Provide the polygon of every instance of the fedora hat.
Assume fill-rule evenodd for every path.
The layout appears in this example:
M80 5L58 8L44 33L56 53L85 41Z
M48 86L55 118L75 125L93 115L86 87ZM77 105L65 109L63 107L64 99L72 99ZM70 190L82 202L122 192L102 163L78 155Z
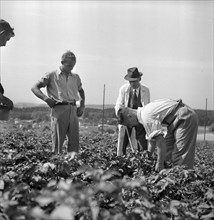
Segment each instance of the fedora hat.
M140 80L142 75L144 74L140 72L139 72L137 67L131 67L133 68L129 68L128 71L127 69L128 73L124 78L125 80L132 81Z

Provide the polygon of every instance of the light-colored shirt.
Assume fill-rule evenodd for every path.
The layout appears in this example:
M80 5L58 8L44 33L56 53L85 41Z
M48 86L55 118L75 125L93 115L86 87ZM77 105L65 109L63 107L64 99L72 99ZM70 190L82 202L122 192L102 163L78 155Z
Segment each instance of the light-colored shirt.
M65 101L70 102L74 101L78 101L79 99L78 91L82 89L82 85L81 80L78 74L72 73L68 73L68 77L59 69L54 71L47 73L46 74L40 81L41 84L42 82L43 87L46 87L47 93L49 97L54 99L56 101L60 101L58 102Z
M178 103L177 101L168 99L161 99L152 102L148 104L143 107L138 108L137 112L137 116L139 123L143 124L144 127L146 131L146 137L149 141L150 140L161 134L165 136L165 130L162 123L164 118L171 112Z
M119 95L116 102L115 109L115 113L117 116L119 108L127 107L128 105L130 94L131 87L129 83L127 83L120 87L119 91ZM149 103L150 101L150 92L148 87L143 84L140 84L140 87L136 90L138 90L138 96L140 92L141 97L141 101L142 105L143 106Z
M136 90L136 94L138 98L140 87L136 88L138 89L132 89L133 94L134 94Z

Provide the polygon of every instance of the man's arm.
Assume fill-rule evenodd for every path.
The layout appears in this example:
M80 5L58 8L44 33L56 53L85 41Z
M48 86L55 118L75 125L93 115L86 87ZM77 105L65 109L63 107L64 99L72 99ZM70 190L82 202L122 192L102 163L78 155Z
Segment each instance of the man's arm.
M52 99L46 96L41 90L42 86L43 88L44 86L42 82L39 82L35 84L31 89L32 92L39 98L47 103L51 108L54 107L55 103L56 102Z
M85 107L85 93L82 87L79 91L79 92L81 98L80 103L80 107L86 108Z
M0 103L4 102L3 101L4 96L3 95L0 91Z
M0 84L0 94L4 95L2 94L4 94L4 89L1 83Z
M2 94L4 94L4 89L1 84L0 82L0 103L2 103L2 104L7 106L9 110L12 110L14 106L13 105L13 104L12 100L11 100Z
M153 155L156 145L156 140L149 140L148 143L148 152L149 150L151 157Z
M119 108L120 109L122 108L125 107L125 88L124 86L120 87L119 92L119 94L116 102L115 109L115 113L117 117L118 115Z
M80 102L80 106L77 110L77 115L78 117L82 116L83 113L85 108L85 93L82 87L79 91L79 92L81 98Z
M164 170L164 163L166 156L166 147L165 140L163 136L164 135L160 135L155 138L156 139L157 153L157 158L155 170L158 172L162 170L163 168Z
M14 106L13 107L13 103L12 100L11 100L2 94L0 92L0 103L2 103L2 104L7 106L9 110L12 110Z

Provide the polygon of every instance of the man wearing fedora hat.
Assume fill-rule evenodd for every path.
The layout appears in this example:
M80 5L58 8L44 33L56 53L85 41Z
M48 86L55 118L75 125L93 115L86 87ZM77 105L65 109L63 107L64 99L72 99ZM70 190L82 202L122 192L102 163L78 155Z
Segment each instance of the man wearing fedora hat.
M127 75L123 78L129 82L119 88L119 95L117 101L116 100L115 111L116 115L118 115L118 110L124 107L129 107L133 109L137 109L138 107L142 107L149 103L150 101L150 93L149 88L141 83L140 83L143 73L139 72L137 67L132 67L127 70ZM117 154L118 156L126 154L126 149L128 145L128 144L132 145L139 150L146 150L147 148L147 141L145 137L145 131L144 127L140 124L132 128L130 128L123 125L118 125L118 135Z

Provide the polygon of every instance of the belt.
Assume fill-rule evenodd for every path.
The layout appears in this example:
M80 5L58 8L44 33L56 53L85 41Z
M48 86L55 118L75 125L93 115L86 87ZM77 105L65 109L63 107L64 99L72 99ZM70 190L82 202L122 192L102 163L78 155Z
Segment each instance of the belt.
M163 119L162 123L167 125L171 125L175 119L176 118L175 114L179 108L184 107L185 105L182 101L181 99L176 102L178 102L177 104L169 114Z
M76 101L71 102L63 101L61 102L56 102L55 105L69 105L76 106Z

